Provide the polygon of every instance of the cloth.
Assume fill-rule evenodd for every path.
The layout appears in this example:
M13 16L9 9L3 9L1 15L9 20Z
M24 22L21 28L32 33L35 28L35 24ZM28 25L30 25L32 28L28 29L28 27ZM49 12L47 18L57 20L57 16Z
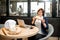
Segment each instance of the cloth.
M48 33L48 19L47 18L42 16L40 17L41 16L36 16L35 25L35 26L39 28L39 32L38 33L45 35L49 34ZM40 19L44 19L46 24L46 26L45 28Z
M39 32L37 33L43 34L41 28L41 20L39 19L43 19L43 16L39 17L41 16L36 16L37 19L35 21L35 26L39 28Z
M34 36L28 38L28 40L38 40L46 36L47 35L43 35L38 33L39 34L37 34Z

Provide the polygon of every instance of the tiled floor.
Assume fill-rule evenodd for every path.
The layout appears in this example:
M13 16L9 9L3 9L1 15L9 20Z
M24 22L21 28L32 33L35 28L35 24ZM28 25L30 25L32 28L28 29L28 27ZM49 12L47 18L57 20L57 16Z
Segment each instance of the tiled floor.
M46 40L58 40L58 37L50 37ZM4 38L0 37L0 40L12 40L10 39L6 39L3 37Z

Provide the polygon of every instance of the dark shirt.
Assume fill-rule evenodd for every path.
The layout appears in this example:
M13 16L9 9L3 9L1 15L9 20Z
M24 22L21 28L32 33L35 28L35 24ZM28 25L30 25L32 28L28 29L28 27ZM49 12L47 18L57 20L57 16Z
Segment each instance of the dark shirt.
M46 26L45 28L41 22L41 27L43 34L46 34L47 36L48 32L48 18L44 17L46 25Z

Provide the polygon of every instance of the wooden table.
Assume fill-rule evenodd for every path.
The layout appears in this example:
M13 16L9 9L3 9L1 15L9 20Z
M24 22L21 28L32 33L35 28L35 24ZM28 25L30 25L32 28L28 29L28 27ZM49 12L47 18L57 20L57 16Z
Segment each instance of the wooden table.
M7 38L11 38L11 39L17 40L18 38L22 38L22 40L28 40L28 37L30 37L36 35L38 33L39 29L38 28L33 26L33 29L30 29L30 28L22 28L17 26L17 28L20 28L21 31L20 31L20 33L16 35L9 35L9 34L8 35L6 31L5 28L2 28L0 29L0 35ZM4 35L4 31L6 32ZM18 29L19 30L19 29ZM3 30L4 30L4 31Z

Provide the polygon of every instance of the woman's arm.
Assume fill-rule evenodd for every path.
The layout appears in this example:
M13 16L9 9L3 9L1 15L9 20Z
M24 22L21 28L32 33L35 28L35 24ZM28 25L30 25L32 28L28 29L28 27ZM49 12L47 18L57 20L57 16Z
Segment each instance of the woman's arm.
M48 18L45 18L46 29L48 29Z
M44 27L46 28L46 26L45 19L41 20Z
M48 28L48 19L46 18L45 17L42 21L43 26L46 28Z
M34 24L36 18L34 16L32 19L32 24Z

